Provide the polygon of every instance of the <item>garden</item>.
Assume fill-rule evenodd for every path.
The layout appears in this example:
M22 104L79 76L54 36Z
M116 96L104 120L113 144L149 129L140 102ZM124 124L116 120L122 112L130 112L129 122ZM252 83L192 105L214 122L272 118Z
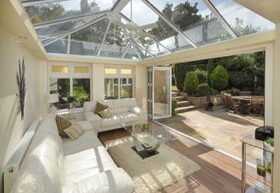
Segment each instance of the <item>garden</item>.
M177 88L182 96L183 96L195 106L203 108L210 104L217 105L222 105L227 108L234 111L235 113L248 114L254 114L263 115L264 93L264 82L265 60L265 52L258 52L256 53L246 54L213 59L209 60L203 60L191 62L176 64L173 67L173 83Z

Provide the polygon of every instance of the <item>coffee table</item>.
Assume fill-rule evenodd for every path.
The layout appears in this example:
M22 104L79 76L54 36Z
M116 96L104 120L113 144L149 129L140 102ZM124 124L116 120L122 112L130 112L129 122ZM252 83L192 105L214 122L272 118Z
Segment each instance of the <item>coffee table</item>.
M133 141L134 147L132 147L140 156L145 158L158 153L156 150L160 147L161 144L173 139L174 139L174 137L167 129L160 125L152 121L148 121L145 123L137 124L121 123L121 126L130 133L133 139Z

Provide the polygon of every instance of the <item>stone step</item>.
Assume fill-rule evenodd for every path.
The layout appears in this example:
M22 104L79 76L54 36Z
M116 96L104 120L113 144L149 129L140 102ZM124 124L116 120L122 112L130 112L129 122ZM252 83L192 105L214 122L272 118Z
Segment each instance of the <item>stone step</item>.
M175 112L178 113L188 112L194 110L198 108L195 106L190 105L192 106L183 107L179 107L175 109Z
M185 100L185 97L184 96L175 96L171 98L175 99L176 101L180 101Z
M179 107L183 107L190 106L191 105L190 101L186 101L184 100L182 101L177 101L177 106Z

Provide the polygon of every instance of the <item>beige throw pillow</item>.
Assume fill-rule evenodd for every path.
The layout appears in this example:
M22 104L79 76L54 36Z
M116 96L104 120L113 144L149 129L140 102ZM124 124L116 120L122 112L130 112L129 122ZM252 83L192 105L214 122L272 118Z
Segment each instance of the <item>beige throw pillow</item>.
M77 124L73 124L73 125L66 129L64 131L71 140L75 140L79 138L79 137L85 133L85 131L81 126Z
M104 110L99 112L98 114L104 119L107 119L112 117L113 115L110 109L104 109Z
M97 114L102 111L108 108L108 106L102 104L98 102L97 102L95 110L96 115Z

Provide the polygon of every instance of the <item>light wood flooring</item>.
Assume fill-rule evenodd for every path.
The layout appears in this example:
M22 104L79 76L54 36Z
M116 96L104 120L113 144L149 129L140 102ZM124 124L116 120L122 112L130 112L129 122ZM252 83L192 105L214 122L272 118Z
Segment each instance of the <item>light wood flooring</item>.
M176 139L165 143L172 148L193 161L198 164L201 168L200 170L175 184L165 188L158 193L241 193L241 162L234 159L207 147L203 144L197 143L189 139L184 137L176 136ZM130 135L126 130L122 129L117 130L101 133L99 135L100 140L105 144L107 140L108 141L121 138L126 137ZM249 168L248 172L254 174L254 169ZM253 183L253 180L249 179L250 183Z

